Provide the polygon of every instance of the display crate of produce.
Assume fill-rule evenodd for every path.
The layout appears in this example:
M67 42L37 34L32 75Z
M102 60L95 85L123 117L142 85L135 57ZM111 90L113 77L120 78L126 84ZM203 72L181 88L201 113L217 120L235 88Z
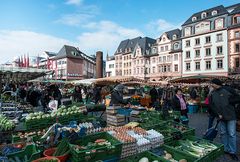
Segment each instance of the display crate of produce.
M24 132L20 132L13 134L12 135L12 143L14 143L22 141L27 141L27 138L32 138L32 139L34 142L39 141L42 136L46 133L46 130L44 129L38 129L40 130L30 131Z
M164 143L168 143L168 142L173 140L182 138L182 136L181 132L174 128L167 126L161 126L160 127L156 127L152 128L154 129L160 133L164 136Z
M159 146L163 144L164 142L164 136L160 133L155 130L152 129L147 131L147 135L144 137L149 140L151 144L151 148L154 148Z
M122 148L122 143L120 142L115 138L109 134L105 132L100 132L102 133L97 133L93 135L89 135L82 138L78 138L80 139L73 143L75 144L70 144L70 152L72 156L71 159L74 162L84 162L102 160L108 159L116 157L120 157Z
M135 155L132 156L122 160L119 162L140 162L140 161L144 162L148 161L147 162L159 161L157 162L165 162L165 160L163 158L153 154L154 153L152 153L148 151L144 152L143 152L139 154Z
M41 151L37 149L36 145L32 144L31 145L27 145L23 150L10 154L7 155L8 158L11 162L11 160L16 161L32 162L32 161L37 159L40 158L41 154Z
M164 160L169 162L173 161L175 162L175 161L179 162L177 161L189 162L193 162L197 160L198 159L191 156L186 156L185 154L177 152L176 149L171 148L166 146L167 145L163 145L163 146L155 148L149 151L152 153L164 159Z
M220 144L206 140L193 136L188 136L181 140L172 141L167 144L166 147L169 147L173 149L176 149L176 152L182 153L186 155L187 156L189 156L197 158L196 162L211 162L213 161L224 153L224 148L222 144Z
M165 121L157 120L151 119L153 120L150 120L146 121L148 120L144 121L146 120L140 122L139 126L147 130L149 129L153 129L157 127L161 127L165 125L167 122Z
M169 121L167 124L167 125L180 131L184 137L185 136L191 135L194 136L195 134L195 129L189 127L183 124L172 121Z

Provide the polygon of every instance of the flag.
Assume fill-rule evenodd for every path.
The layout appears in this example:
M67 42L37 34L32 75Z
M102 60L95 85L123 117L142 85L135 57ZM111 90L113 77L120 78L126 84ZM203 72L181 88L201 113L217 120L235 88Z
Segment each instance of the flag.
M23 67L23 59L21 55L20 62L20 67Z
M31 66L30 65L29 60L29 53L27 56L27 67Z
M55 79L57 79L58 72L57 61L56 59L55 61Z
M40 60L39 55L38 53L37 60L37 70L39 68L39 64Z
M21 65L21 61L19 56L18 58L18 67L22 66Z

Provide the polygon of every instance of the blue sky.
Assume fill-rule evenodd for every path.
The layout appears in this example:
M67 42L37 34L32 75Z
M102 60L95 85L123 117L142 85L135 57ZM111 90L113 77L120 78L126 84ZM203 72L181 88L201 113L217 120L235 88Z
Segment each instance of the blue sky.
M112 55L120 42L122 40L139 36L146 36L154 38L158 37L164 32L178 27L194 13L203 10L220 5L228 6L234 4L239 3L239 0L150 0L2 0L0 7L0 18L1 22L0 29L0 54L1 56L0 63L6 62L16 56L27 54L32 55L36 55L40 54L44 51L49 51L58 52L63 45L67 44L79 47L80 50L88 54L94 54L97 50L101 50L106 54Z

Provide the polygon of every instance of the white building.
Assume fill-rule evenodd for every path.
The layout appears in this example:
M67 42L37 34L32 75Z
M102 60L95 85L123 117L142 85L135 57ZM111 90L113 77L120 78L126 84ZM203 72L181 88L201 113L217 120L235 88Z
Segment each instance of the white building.
M226 9L221 5L210 9L193 14L182 26L182 45L183 53L182 66L183 64L182 72L183 76L194 75L223 75L228 76L228 50L227 21L228 13Z
M115 71L115 57L114 56L110 56L110 58L107 54L106 63L106 77L116 76Z

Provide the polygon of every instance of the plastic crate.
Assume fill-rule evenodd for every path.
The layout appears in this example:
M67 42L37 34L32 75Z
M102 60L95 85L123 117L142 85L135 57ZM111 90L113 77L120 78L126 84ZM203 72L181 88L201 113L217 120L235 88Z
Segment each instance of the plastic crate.
M74 162L88 162L93 161L110 159L116 157L120 157L122 149L122 143L109 134L105 132L100 132L102 133L95 133L97 134L90 135L80 138L73 143L75 144L70 144L70 152L72 156L71 159ZM82 146L86 146L89 142L93 142L97 140L98 139L105 139L111 142L111 146L99 146L93 149L88 149L76 150L77 145Z
M144 152L133 156L127 157L127 158L120 161L121 162L139 162L140 159L144 157L148 158L148 159L150 162L156 160L159 162L169 162L163 158L156 155L148 151L146 152Z
M174 128L167 126L162 126L158 127L154 127L152 128L160 133L164 136L164 143L168 143L168 142L182 137L181 132L178 130ZM176 136L178 135L179 137Z
M28 145L24 148L26 149L20 150L22 151L17 152L7 155L8 159L13 159L14 161L15 157L16 157L20 159L20 161L22 161L30 162L37 159L41 157L41 151L37 149L36 145L31 144L33 145ZM26 160L27 157L27 161Z
M206 141L213 144L218 147L216 149L210 152L206 155L197 159L196 162L211 162L215 160L217 158L223 154L224 154L224 146L221 144L206 140L193 136L188 136L184 138L185 139L183 140L188 139L192 141ZM170 142L165 146L168 147L169 147L176 150L176 152L182 153L186 155L186 156L190 156L195 157L191 155L178 149L173 148L178 145L179 145L179 141L172 141Z
M187 156L184 154L177 152L176 149L174 149L165 145L162 146L151 150L149 151L154 154L163 158L164 154L163 156L164 151L166 151L170 154L171 154L173 159L178 161L184 159L188 161L186 162L193 162L197 160L198 159L191 156Z
M189 127L183 124L172 121L169 121L167 124L168 126L180 131L183 136L183 137L190 136L188 135L193 136L195 135L195 129Z

